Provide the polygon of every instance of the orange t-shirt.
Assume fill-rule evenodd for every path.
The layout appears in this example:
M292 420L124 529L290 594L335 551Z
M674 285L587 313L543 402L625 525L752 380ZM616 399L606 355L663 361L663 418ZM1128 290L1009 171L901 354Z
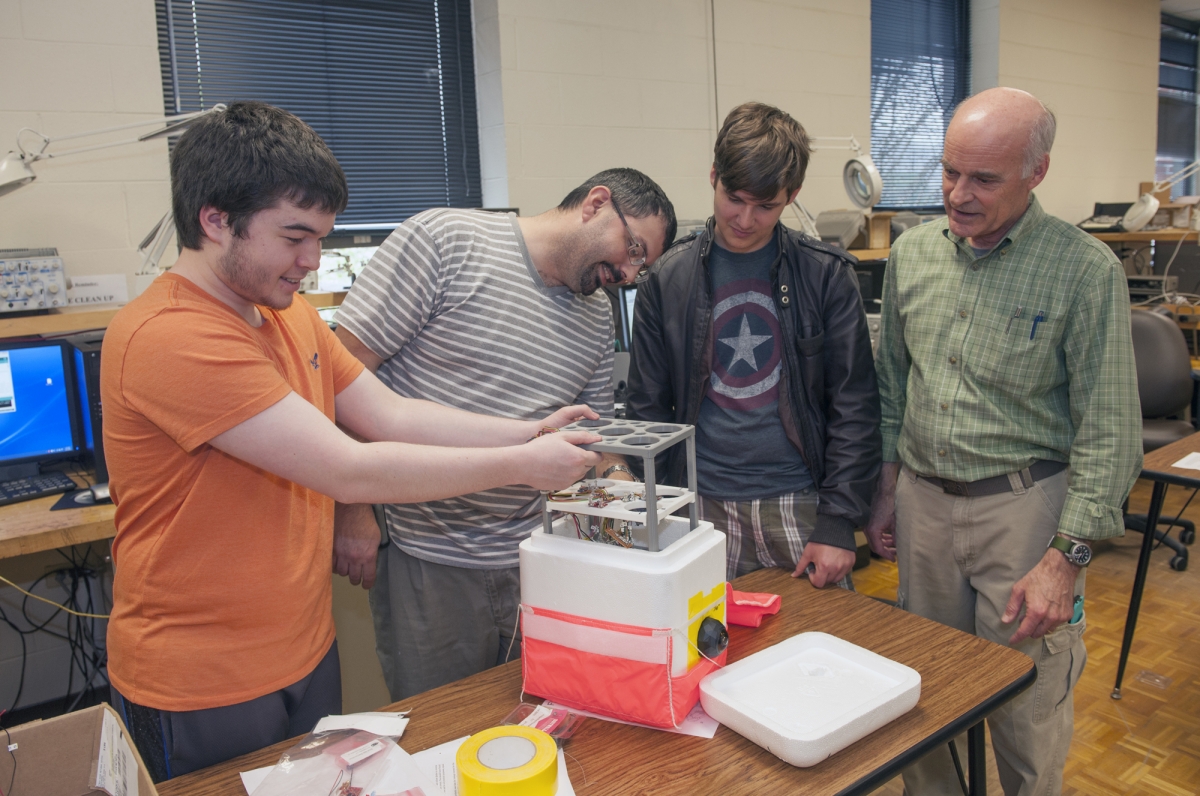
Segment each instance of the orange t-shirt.
M260 307L265 323L255 329L231 309L183 278L167 273L118 313L108 328L103 347L101 380L106 458L116 513L114 604L108 628L108 671L112 684L132 702L157 709L185 711L237 704L288 686L312 672L335 638L331 607L333 499L223 454L207 441L274 405L293 390L333 420L335 394L349 385L363 370L307 302L299 299L283 312Z

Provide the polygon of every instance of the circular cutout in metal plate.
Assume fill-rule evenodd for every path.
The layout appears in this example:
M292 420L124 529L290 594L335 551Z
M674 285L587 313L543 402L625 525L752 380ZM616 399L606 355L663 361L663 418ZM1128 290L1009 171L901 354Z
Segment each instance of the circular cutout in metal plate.
M658 437L647 435L635 435L623 438L619 441L623 444L634 446L646 446L651 445L659 441Z
M610 425L612 421L602 418L597 420L586 419L578 421L575 425L585 428L596 428Z
M654 425L647 428L646 431L650 433L661 434L671 434L680 430L680 427L671 425Z
M631 430L627 427L623 426L618 426L616 427L603 428L598 431L598 433L603 436L619 436L629 434Z

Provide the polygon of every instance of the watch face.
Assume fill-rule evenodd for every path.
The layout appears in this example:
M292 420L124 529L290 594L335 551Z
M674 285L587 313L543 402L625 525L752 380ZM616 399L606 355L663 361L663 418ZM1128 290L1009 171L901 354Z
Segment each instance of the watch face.
M1071 549L1070 557L1073 563L1080 566L1087 566L1091 559L1092 553L1090 547L1085 544L1077 543Z

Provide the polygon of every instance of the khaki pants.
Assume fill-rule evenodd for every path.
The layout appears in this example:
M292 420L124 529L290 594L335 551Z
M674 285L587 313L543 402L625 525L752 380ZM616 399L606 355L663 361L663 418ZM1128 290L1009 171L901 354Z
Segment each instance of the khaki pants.
M493 570L463 568L430 562L408 555L393 543L378 552L376 581L369 595L376 635L376 649L391 697L397 701L505 663L508 658L520 658L521 646L517 622L520 599L519 567Z
M1011 595L1011 587L1042 559L1058 524L1067 489L1068 469L1025 488L1014 475L1012 492L980 497L954 497L903 467L896 491L896 544L900 578L899 605L906 610L1006 646L1018 623L1002 624L1000 618ZM1035 660L1038 680L1031 687L991 714L988 720L1001 783L1006 796L1029 796L1059 793L1073 729L1072 692L1087 658L1082 638L1085 622L1065 624L1040 639L1028 639L1014 646ZM961 791L948 749L942 746L903 772L907 796L959 796ZM1086 569L1079 572L1074 594L1083 595ZM965 735L956 744L965 759Z

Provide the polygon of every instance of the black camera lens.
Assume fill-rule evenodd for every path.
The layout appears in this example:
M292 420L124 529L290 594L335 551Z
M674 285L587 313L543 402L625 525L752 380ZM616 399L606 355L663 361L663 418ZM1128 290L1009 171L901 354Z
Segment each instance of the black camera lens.
M696 645L701 654L709 658L715 658L728 647L729 635L724 625L713 617L706 617L699 626Z

